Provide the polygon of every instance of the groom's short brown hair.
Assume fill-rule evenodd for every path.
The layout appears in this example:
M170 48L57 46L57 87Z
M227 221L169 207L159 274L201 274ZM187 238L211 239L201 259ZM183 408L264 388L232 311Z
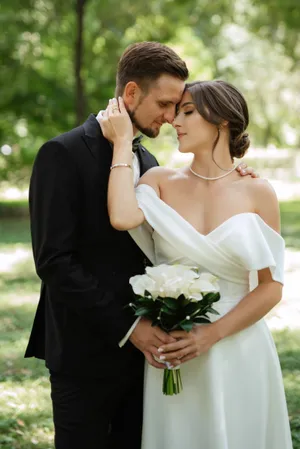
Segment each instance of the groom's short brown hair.
M124 52L119 61L116 80L116 88L115 97L119 96L123 94L126 84L131 81L135 81L144 91L148 90L150 83L158 79L161 75L166 74L173 76L184 81L188 78L189 74L186 64L171 48L163 44L156 42L146 42L131 44Z

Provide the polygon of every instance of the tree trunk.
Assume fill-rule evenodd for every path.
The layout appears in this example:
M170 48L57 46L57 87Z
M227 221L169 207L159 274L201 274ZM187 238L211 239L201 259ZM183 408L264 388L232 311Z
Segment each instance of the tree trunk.
M82 77L82 70L83 42L83 29L84 9L86 0L76 0L76 9L77 31L77 35L75 45L75 62L74 69L75 73L76 91L75 90L76 98L76 125L79 125L83 120L85 116L85 104L84 83Z

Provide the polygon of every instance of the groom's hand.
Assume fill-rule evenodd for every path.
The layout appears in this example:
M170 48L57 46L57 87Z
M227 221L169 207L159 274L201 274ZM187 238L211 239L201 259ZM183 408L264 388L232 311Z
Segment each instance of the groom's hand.
M156 326L154 327L151 326L151 321L147 319L142 318L139 322L130 336L129 339L134 346L142 352L143 352L148 362L153 366L160 369L165 368L165 365L157 362L153 357L154 354L158 359L161 354L158 351L158 347L164 344L174 343L176 340Z
M244 176L251 175L252 178L258 178L260 177L258 173L256 173L254 169L252 167L248 167L246 163L240 163L236 168L236 170L241 174L239 175Z

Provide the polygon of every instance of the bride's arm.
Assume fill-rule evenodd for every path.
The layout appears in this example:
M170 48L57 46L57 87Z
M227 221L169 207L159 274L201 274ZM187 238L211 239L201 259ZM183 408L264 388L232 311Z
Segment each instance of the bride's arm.
M258 271L258 286L244 298L240 302L238 305L222 318L214 323L219 339L232 335L242 330L258 321L266 315L282 298L282 291L283 285L273 279L269 267ZM253 192L255 212L272 228L280 234L280 214L278 201L275 192L268 182L264 180L255 180L253 183Z
M108 212L111 224L116 230L127 230L132 229L140 225L145 219L142 210L138 208L138 205L135 193L132 168L125 167L122 166L111 169L108 186ZM132 167L132 141L127 142L123 140L117 140L114 145L112 163L112 167L116 164L127 164Z
M213 323L206 326L198 326L188 333L181 331L176 331L170 334L174 337L180 339L178 342L164 346L161 349L163 360L180 358L183 363L205 352L212 347L215 343L240 331L252 325L261 319L281 300L282 294L282 284L273 280L269 268L265 268L258 272L259 285L242 299L239 304L225 315ZM265 180L255 180L256 185L253 188L255 212L259 214L268 225L278 232L280 229L280 219L278 202L275 194L271 186Z
M131 122L122 99L119 99L119 104L114 100L111 99L105 115L101 121L101 126L104 136L113 143L113 156L108 186L108 211L111 223L114 228L118 230L129 230L135 228L144 222L145 218L141 209L139 209L134 187L132 160L132 145L133 131ZM151 185L158 193L158 187L153 174L153 170L149 170L142 178L142 182Z

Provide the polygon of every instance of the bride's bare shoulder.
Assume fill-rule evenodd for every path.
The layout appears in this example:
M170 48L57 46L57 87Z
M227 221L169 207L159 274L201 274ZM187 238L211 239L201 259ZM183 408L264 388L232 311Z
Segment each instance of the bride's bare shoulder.
M165 167L158 166L160 167L154 167L148 170L141 178L139 182L139 185L143 184L147 184L151 186L156 192L159 197L161 197L161 190L165 188L166 184L168 185L170 181L178 179L178 177L182 177L182 173L180 169L176 169Z
M163 166L155 166L148 170L143 176L144 177L149 176L154 177L158 176L157 177L169 176L177 172L177 170L175 169Z
M275 191L273 187L270 182L266 179L260 178L250 178L249 176L249 179L244 179L244 184L251 194L260 198L262 196L266 198L267 199L273 198L275 197L277 199Z
M259 178L255 178L248 180L247 185L248 192L250 193L253 205L255 212L259 215L273 228L279 232L280 226L280 219L279 204L277 196L275 191L273 187L268 180Z
M166 167L157 166L159 167L154 167L148 170L141 178L139 184L148 184L152 185L153 183L156 184L160 184L168 179L172 178L172 177L176 176L178 170Z

